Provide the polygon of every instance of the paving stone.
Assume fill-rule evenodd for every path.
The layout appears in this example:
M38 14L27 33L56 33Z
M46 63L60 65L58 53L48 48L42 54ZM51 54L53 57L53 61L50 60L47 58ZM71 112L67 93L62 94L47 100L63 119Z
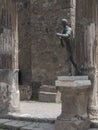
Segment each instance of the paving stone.
M4 126L12 130L16 130L24 126L27 126L32 124L32 122L19 121L14 120L6 123L4 123Z
M11 121L12 120L6 119L0 119L0 125Z
M1 130L8 130L6 129L0 129Z
M21 130L55 130L55 125L54 124L44 123L33 123L32 125L26 126L21 128Z

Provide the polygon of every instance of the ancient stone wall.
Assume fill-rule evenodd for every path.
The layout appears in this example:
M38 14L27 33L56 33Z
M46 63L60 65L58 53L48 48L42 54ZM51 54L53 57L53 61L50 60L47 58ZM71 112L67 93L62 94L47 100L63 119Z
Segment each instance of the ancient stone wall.
M59 75L65 75L66 68L65 61L65 53L66 49L61 47L59 39L56 36L56 32L61 32L62 29L61 24L61 19L66 17L71 25L73 22L73 28L74 26L74 21L75 0L40 0L42 1L36 0L24 0L26 1L21 0L20 4L19 13L19 64L21 72L22 77L22 81L23 83L27 83L29 81L36 81L41 82L45 84L54 84L54 79ZM72 14L73 18L71 20L71 16ZM29 78L32 77L31 79Z
M25 84L27 83L28 85L28 80L30 83L31 79L31 37L32 39L31 35L30 18L30 0L20 0L18 4L18 9L19 29L18 27L19 35L19 70L20 68L19 75L20 77L19 78L20 84Z

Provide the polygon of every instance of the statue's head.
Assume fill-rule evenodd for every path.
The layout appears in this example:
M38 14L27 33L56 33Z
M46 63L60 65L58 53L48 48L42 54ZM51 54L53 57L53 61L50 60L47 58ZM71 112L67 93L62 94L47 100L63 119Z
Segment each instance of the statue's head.
M62 19L62 23L63 27L67 27L66 26L68 23L67 19Z

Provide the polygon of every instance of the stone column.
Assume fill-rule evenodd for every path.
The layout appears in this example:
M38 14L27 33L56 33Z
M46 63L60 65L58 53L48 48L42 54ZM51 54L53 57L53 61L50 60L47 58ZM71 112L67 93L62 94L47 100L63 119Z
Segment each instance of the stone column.
M17 15L16 0L0 0L0 98L1 96L0 105L0 113L4 113L11 112L19 110L19 97L18 80L18 29L18 19Z
M98 100L97 96L98 84L97 71L98 73L97 57L96 59L97 53L97 45L98 41L97 40L98 34L96 28L97 30L97 24L96 24L98 20L97 19L97 0L77 0L76 3L77 7L76 5L76 59L78 64L81 69L83 74L87 74L91 80L92 82L92 88L90 93L89 104L89 114L91 119L98 119Z
M71 16L70 14L71 22L71 26L73 29L73 33L75 38L75 22L76 10L76 0L71 0L70 2L71 6L70 11Z
M88 119L87 108L88 99L89 93L89 88L91 85L91 83L87 76L75 76L69 77L63 76L65 77L58 77L58 80L57 80L55 85L59 87L60 87L62 99L62 111L61 115L57 118L56 125L56 130L85 130L89 128L90 123Z

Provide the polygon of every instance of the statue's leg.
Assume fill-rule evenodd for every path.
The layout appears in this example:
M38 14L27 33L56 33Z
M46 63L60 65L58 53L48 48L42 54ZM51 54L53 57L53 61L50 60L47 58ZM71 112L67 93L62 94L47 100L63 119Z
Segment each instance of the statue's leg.
M76 71L76 73L80 75L81 74L81 70L78 68L77 64L74 60L72 54L70 57L70 60L74 67Z
M66 62L66 76L71 76L72 74L72 68L70 59L69 55L67 55Z

